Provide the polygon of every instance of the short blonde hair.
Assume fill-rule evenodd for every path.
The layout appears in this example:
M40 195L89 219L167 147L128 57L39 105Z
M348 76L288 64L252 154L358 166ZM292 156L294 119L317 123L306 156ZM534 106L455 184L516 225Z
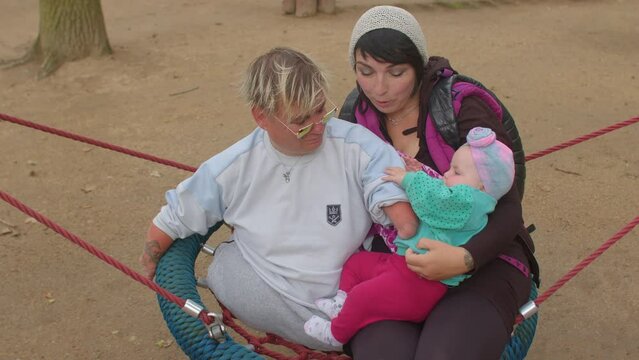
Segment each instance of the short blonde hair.
M241 90L250 108L259 108L269 115L277 113L279 105L287 117L285 121L289 122L293 119L303 119L312 114L318 106L323 104L326 98L327 88L327 79L322 69L307 56L298 51L283 47L277 47L255 59L248 68Z

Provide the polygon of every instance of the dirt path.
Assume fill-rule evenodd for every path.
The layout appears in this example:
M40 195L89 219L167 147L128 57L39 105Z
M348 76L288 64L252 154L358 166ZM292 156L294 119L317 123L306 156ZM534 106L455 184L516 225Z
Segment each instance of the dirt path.
M195 166L254 128L250 115L237 94L237 83L250 58L274 46L285 45L306 51L331 71L332 97L339 103L355 83L345 57L351 29L358 16L375 1L338 1L339 13L304 19L279 15L279 1L217 0L102 1L114 56L65 64L53 77L36 82L36 65L0 71L0 112L10 114ZM639 114L639 0L611 1L537 2L454 10L403 2L424 25L430 54L447 55L457 69L482 81L500 95L515 115L528 154ZM172 341L152 292L39 224L32 223L14 208L0 201L0 325L0 359L175 359L184 356L174 343L162 348L160 341ZM0 121L0 188L138 271L137 258L148 222L163 202L163 192L185 177L188 173ZM525 204L526 220L536 224L535 238L543 271L542 291L637 215L639 207L639 125L633 126L529 163ZM639 357L639 330L634 321L639 313L639 289L631 275L639 270L639 230L635 230L542 305L540 325L529 359L630 359ZM37 32L37 0L5 0L0 8L0 58L15 57L25 50ZM203 294L212 308L212 297Z

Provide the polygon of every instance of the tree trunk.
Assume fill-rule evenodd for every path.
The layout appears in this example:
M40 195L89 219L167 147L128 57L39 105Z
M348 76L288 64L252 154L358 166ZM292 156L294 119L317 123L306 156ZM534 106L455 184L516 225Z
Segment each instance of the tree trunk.
M92 55L104 55L112 53L106 31L100 0L39 0L39 28L38 35L32 47L22 58L8 61L0 61L0 66L11 66L20 65L32 61L42 61L41 67L38 74L38 78L48 76L60 67L64 62L76 60Z

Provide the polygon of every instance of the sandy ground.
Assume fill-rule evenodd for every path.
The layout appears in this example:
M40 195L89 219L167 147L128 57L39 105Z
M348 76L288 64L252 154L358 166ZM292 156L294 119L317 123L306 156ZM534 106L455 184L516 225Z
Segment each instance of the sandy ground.
M346 55L350 30L359 15L376 1L338 1L338 14L303 19L280 15L279 1L220 0L216 1L114 0L102 2L114 55L65 64L53 77L35 81L36 64L0 71L0 112L196 166L255 127L238 94L237 84L250 59L275 45L286 45L306 51L331 72L331 97L339 103L355 83ZM423 23L430 53L449 57L457 69L486 83L504 100L514 114L529 154L639 114L639 0L513 3L454 10L407 1L402 3ZM0 201L0 359L172 359L184 357L163 322L153 292ZM163 203L163 193L189 173L0 121L0 188L138 271L137 259L149 221ZM638 214L639 204L639 153L636 149L639 124L529 163L525 206L526 220L539 228L534 234L543 274L542 292ZM639 359L638 327L639 289L632 275L639 270L639 230L634 230L542 305L538 330L529 359ZM37 34L37 0L4 0L0 6L0 58L18 57ZM211 295L202 294L212 310L216 307ZM197 265L203 269L207 260L202 258Z

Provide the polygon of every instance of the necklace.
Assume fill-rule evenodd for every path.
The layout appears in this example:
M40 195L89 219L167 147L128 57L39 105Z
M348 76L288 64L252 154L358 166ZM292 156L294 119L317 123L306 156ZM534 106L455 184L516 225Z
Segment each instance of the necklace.
M290 181L290 174L294 166L287 171L286 171L282 174L284 179L286 183L289 183Z
M302 157L303 156L296 156L296 159L291 166L287 168L286 164L280 156L280 155L277 150L274 149L275 154L278 159L279 164L285 169L282 173L283 178L286 183L290 183L291 177L291 173Z
M401 116L398 118L391 118L391 117L387 115L387 118L392 126L397 126L406 119L407 119L410 114L418 107L419 103L418 103L412 107Z

